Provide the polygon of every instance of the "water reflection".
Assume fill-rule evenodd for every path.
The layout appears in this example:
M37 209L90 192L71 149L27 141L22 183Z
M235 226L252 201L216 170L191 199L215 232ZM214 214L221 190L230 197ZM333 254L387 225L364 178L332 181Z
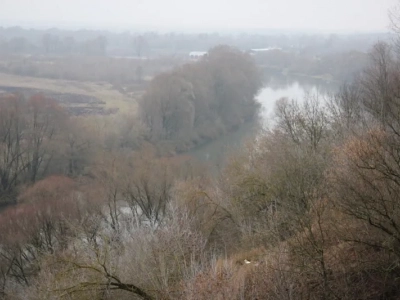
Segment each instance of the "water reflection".
M270 70L265 72L265 87L260 92L257 98L260 103L261 103L262 107L261 115L264 125L272 125L274 113L275 102L279 99L284 97L302 102L301 101L305 98L306 94L311 94L313 95L318 94L322 99L325 97L334 93L338 90L339 84L331 81L329 82L324 80L302 76L285 75L280 72L275 72Z
M262 107L261 115L264 122L268 123L269 120L273 118L274 107L277 100L284 97L301 101L307 93L313 93L311 94L320 93L317 87L312 85L306 86L301 85L299 82L294 82L289 85L280 87L268 85L262 89L257 98L260 103L261 103Z
M336 91L340 85L338 82L315 78L308 76L303 76L287 75L280 71L268 69L264 69L264 80L266 87L270 88L274 90L280 90L285 89L291 86L296 83L303 87L305 90L309 89L316 88L323 93L331 93Z

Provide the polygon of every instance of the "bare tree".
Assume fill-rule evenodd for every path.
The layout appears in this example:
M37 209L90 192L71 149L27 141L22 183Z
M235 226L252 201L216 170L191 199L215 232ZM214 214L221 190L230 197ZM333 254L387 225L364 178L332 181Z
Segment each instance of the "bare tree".
M305 143L309 144L310 148L316 150L321 142L328 137L328 117L318 95L307 94L303 103L299 104L294 100L290 101L285 98L279 100L276 105L277 128L290 137L292 141L299 145Z
M10 192L23 180L23 173L28 169L24 159L27 150L24 146L23 139L26 138L24 133L27 128L27 123L25 117L25 105L23 97L18 95L0 99L0 147L1 151L0 174L0 185L3 196L8 197ZM1 199L4 200L8 202L6 199Z
M355 218L363 221L369 226L381 232L383 239L373 240L376 237L371 236L372 240L361 240L359 241L394 252L399 257L400 251L398 247L400 240L400 208L398 204L398 198L400 183L398 179L400 172L398 145L399 141L396 136L391 136L381 130L375 130L365 134L363 138L354 138L348 141L348 142L338 157L333 174L334 192L334 199L339 207L347 214Z
M29 131L26 137L26 142L29 150L27 153L29 177L30 180L33 184L38 178L38 177L46 173L53 157L54 153L51 144L59 133L63 127L66 119L66 115L64 111L54 100L47 98L42 95L35 95L30 98L27 104L28 106L28 113L27 118Z

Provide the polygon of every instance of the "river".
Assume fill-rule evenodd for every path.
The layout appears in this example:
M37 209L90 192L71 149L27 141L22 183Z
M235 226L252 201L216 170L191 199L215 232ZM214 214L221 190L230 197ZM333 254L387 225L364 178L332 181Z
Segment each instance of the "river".
M277 100L284 97L301 101L307 93L318 94L322 97L337 91L338 85L334 83L330 83L320 80L301 77L281 76L267 76L265 85L258 94L257 99L261 105L261 113L260 111L261 123L265 126L273 126L274 114L274 105ZM214 169L219 169L224 163L225 159L231 153L243 146L246 141L253 138L256 133L258 127L254 124L248 123L243 125L237 130L223 136L218 139L191 150L188 154L193 156L203 163L207 164Z

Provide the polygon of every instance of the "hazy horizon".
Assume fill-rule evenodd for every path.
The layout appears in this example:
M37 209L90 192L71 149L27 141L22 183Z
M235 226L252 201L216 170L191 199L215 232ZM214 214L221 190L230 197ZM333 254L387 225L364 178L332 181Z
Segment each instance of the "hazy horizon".
M120 0L111 1L103 0L87 0L84 5L78 0L38 0L34 2L29 0L2 0L0 15L0 26L17 26L37 28L47 28L56 27L68 29L154 30L163 31L256 31L267 30L325 32L377 32L388 31L389 20L387 11L396 4L397 0L339 0L335 1L327 0L306 0L302 1L290 0L283 2L268 0L249 0L245 1L237 0L222 0L195 2L176 0L166 2L159 0L136 1Z

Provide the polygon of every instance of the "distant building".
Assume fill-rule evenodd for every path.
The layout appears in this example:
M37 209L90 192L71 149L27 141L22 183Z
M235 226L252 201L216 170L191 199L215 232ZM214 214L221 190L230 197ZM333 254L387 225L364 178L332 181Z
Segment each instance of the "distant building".
M269 47L267 48L257 48L248 50L248 53L252 55L254 55L258 53L269 52L267 51L278 50L282 50L282 48L276 47Z
M197 60L208 55L208 52L204 51L193 51L189 53L189 56L191 60Z

